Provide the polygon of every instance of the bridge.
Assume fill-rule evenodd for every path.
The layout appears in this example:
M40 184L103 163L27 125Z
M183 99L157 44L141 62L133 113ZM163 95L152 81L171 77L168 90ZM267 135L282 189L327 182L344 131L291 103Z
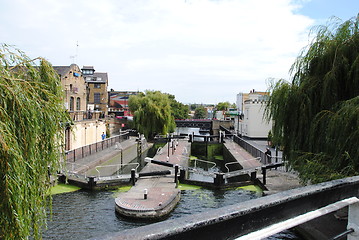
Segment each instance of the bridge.
M177 128L178 127L182 127L197 128L205 129L210 130L212 129L212 120L206 119L178 119L176 120L175 120Z

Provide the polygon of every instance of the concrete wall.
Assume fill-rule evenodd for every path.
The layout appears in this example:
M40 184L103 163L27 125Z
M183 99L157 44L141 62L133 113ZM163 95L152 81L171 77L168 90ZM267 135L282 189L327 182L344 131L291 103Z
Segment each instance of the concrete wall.
M244 136L246 136L252 138L267 138L269 130L271 130L272 125L272 121L271 120L268 124L264 118L264 112L266 104L266 102L264 101L257 101L249 100L245 102L244 109L244 118L241 124L243 125L239 128L240 133Z
M231 129L229 128L233 127L234 122L229 120L213 120L212 123L212 129L213 135L219 135L220 126L222 126L228 129Z
M75 124L72 129L72 134L70 134L70 148L69 150L75 149L83 146L102 141L101 135L103 132L106 133L106 125L105 121L95 120L93 121L89 120L87 121L75 122Z

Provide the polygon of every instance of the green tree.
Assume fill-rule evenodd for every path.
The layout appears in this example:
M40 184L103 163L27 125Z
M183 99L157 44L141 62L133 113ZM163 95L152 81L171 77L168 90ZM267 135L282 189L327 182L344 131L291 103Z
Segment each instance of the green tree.
M194 118L197 119L202 119L206 118L207 114L207 111L205 107L201 106L200 106L195 109Z
M169 94L168 96L170 100L171 104L170 103L171 107L172 114L174 118L175 119L186 119L188 118L189 110L189 106L179 102L176 100L174 95Z
M356 144L359 140L359 16L340 24L336 22L330 26L321 26L316 29L316 36L314 40L301 54L291 68L293 79L291 83L281 80L271 86L271 94L266 111L268 119L272 118L274 122L273 129L273 141L280 142L284 149L284 155L289 162L290 166L297 170L304 182L309 181L314 183L359 174L359 149Z
M161 93L160 91L146 91L145 93L141 93L137 95L132 95L129 99L129 107L134 116L133 122L134 126L140 133L144 134L146 138L153 138L155 134L166 134L174 131L175 127L174 117L172 115L171 106L171 102L169 98L168 94Z
M231 105L228 101L226 102L220 102L216 105L216 109L219 111L226 111Z
M48 168L52 172L58 170L59 161L63 148L63 124L69 121L62 99L62 93L59 76L48 62L42 58L30 59L22 52L3 44L0 48L0 152L0 239L26 239L31 235L36 239L41 239L41 233L46 221L46 211L50 203L48 194L49 186Z

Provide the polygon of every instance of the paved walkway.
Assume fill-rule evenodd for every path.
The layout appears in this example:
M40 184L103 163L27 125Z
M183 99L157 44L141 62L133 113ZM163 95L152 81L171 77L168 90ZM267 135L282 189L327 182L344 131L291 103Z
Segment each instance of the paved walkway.
M159 218L169 214L179 201L180 197L180 190L176 186L173 174L170 175L154 177L140 178L132 188L127 192L119 194L115 201L116 203L116 211L121 215L134 218ZM175 151L172 153L172 149L170 149L170 155L168 159L168 149L167 145L164 146L160 154L158 154L153 158L156 160L176 164L180 164L188 158L188 148L190 144L186 141L179 141ZM174 170L174 168L148 163L144 169L140 172L147 172L168 170L169 169ZM148 193L145 199L145 191Z
M83 173L87 172L92 169L99 165L100 165L112 159L117 156L121 156L121 151L122 150L118 149L118 145L115 144L115 145L96 153L90 155L81 159L79 159L74 162L68 162L67 164L67 168L68 170L76 172L80 174ZM130 137L129 139L122 142L120 144L124 152L128 149L134 146L137 146L137 142L135 137ZM127 163L133 160L133 156L132 155L124 154L123 157L123 163Z
M244 170L247 169L251 169L255 168L260 167L262 166L261 162L256 159L250 154L246 151L240 146L232 140L228 139L226 139L226 141L224 144L224 145L230 152L233 156L243 168Z

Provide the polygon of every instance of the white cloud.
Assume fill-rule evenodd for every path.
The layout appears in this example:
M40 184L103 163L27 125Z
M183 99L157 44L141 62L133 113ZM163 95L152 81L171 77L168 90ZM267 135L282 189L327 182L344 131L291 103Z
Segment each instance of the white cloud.
M301 48L307 44L308 30L314 20L294 13L302 2L285 0L167 0L107 0L103 1L85 0L68 0L56 1L34 0L30 1L20 0L0 0L6 3L0 12L0 27L4 42L17 45L21 49L34 56L40 55L46 57L55 65L69 65L71 61L70 56L78 54L77 61L79 65L94 65L96 70L108 72L110 79L110 87L119 90L134 90L157 89L174 94L178 100L185 102L208 102L229 101L234 102L236 93L243 91L247 92L251 89L266 90L265 80L270 77L288 78L288 70ZM76 41L80 44L76 50Z

